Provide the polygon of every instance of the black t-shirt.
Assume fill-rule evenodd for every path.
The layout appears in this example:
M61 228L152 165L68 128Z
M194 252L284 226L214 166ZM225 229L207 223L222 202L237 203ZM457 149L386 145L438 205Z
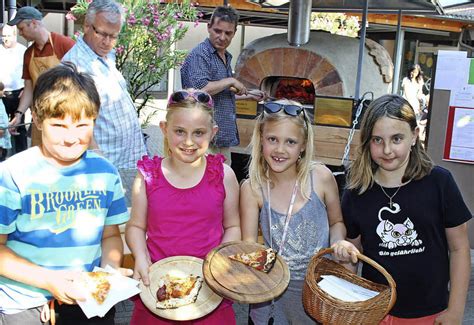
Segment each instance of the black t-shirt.
M364 254L382 265L393 277L397 286L397 302L389 314L403 318L415 318L431 315L447 308L448 298L449 266L448 247L445 228L455 227L464 223L472 217L450 172L440 167L435 167L429 175L417 181L412 181L401 187L393 199L393 205L390 210L389 199L384 193L379 185L375 184L362 195L358 195L356 190L346 190L343 195L342 207L348 238L355 239L360 235ZM383 275L369 265L363 265L362 277L379 283L387 283ZM398 188L384 188L387 195L392 196Z

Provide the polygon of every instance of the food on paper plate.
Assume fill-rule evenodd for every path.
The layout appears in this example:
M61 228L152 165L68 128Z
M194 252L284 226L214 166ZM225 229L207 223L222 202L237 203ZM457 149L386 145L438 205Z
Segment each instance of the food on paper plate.
M265 250L264 249L248 253L239 253L229 256L229 259L237 261L261 271L268 273L272 268L276 260L276 251L271 248Z
M159 279L157 295L157 302L156 307L159 309L172 309L187 305L195 302L197 298L202 285L202 278L199 276L191 275L184 277L171 276L167 274Z
M89 292L96 302L100 305L104 302L108 295L111 286L109 281L110 273L101 271L95 272L83 272L81 275L81 281L85 286L86 290Z

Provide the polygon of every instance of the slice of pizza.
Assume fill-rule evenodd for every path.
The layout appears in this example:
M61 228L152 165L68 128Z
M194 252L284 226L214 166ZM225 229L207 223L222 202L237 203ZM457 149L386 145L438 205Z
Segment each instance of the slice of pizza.
M238 253L233 255L227 256L232 260L237 261L261 271L268 273L272 268L276 260L276 251L271 248L264 250L260 250L248 253Z
M109 281L110 273L105 272L101 271L95 272L83 272L81 275L81 281L84 285L86 289L91 295L94 299L99 305L103 304L108 295L111 286Z
M191 274L185 277L180 277L172 276L167 274L159 279L157 294L157 302L156 307L160 309L169 309L181 307L195 302L197 298L202 285L202 278Z

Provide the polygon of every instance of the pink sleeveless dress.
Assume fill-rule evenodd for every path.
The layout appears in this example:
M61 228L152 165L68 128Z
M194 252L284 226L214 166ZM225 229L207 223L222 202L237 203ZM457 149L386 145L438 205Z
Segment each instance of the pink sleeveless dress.
M148 203L147 218L147 245L152 263L171 256L184 255L205 258L208 252L220 244L223 236L223 207L225 196L225 190L223 182L224 173L223 164L225 158L221 155L208 155L206 158L207 164L205 172L200 182L194 187L183 189L176 188L167 181L162 172L161 165L163 158L156 156L152 159L146 156L137 163L138 169L145 179ZM225 301L213 312L197 320L182 322L170 321L157 316L149 311L143 304L140 299L136 299L131 321L131 325L156 324L204 324L208 325L235 324L235 315L230 301Z

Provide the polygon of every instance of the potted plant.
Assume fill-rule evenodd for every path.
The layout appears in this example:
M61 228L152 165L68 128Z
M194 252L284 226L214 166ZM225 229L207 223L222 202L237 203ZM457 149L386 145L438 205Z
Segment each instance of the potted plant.
M153 89L167 76L168 71L180 65L186 57L187 51L175 49L175 44L184 37L189 28L183 21L193 22L196 27L202 15L190 0L173 0L165 2L158 0L117 0L123 5L125 12L125 21L116 46L116 67L123 75L127 83L129 93L134 103L143 128L147 126L152 116L156 113L156 109L144 110L152 97ZM83 20L89 4L93 0L78 0L65 17L71 20Z

